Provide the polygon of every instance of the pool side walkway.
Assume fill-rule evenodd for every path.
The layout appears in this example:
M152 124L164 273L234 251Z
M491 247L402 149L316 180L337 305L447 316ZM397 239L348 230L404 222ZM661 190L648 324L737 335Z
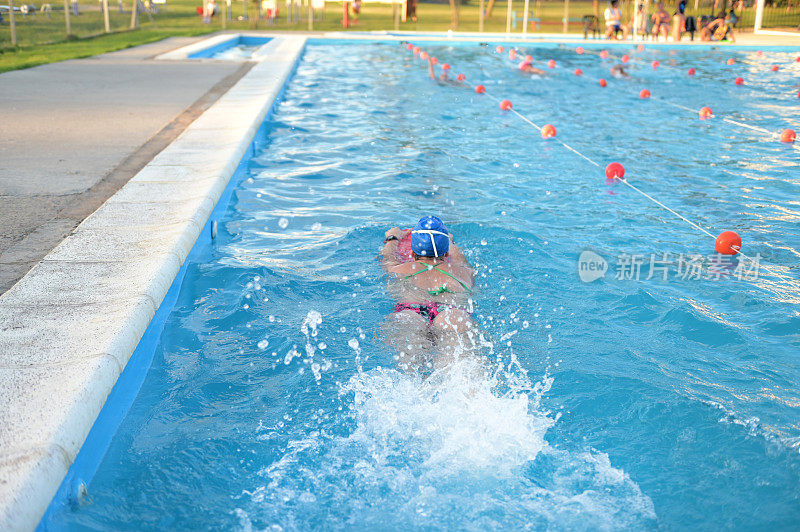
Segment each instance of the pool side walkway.
M0 295L7 290L91 213L116 191L246 72L253 63L183 61L179 62L153 61L154 56L200 39L194 38L173 38L156 43L85 59L74 60L0 74L0 229Z

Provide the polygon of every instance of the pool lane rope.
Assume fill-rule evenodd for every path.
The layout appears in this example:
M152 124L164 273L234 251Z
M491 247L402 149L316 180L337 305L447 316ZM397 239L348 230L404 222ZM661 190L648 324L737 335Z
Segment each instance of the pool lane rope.
M620 163L612 162L605 169L606 177L610 180L624 184L668 212L715 240L715 249L718 253L726 255L737 255L759 265L758 261L741 252L741 238L734 231L725 231L716 236L708 230L663 203L627 181L624 176L624 168ZM511 112L541 133L543 128L513 108L513 104L509 100L500 98L489 93L483 85L473 86L466 82L465 76L459 76L460 83L467 87L471 88L478 94L484 94L494 100L499 102L502 109ZM601 164L555 137L551 137L567 149L600 169ZM407 47L417 56L423 57L419 47L412 47ZM427 60L429 56L426 52L424 56Z
M788 128L783 130L779 133L763 128L732 119L724 116L719 116L719 119L727 123L764 134L788 144L795 150L800 150L800 146L793 144L797 133L793 130ZM662 96L653 97L648 89L643 89L638 96L643 99L650 98L657 102L683 110L695 115L700 111L670 101ZM607 87L607 81L603 78L595 78L592 76L584 76L584 72L580 69L575 69L581 72L579 77L598 82L603 87ZM602 57L616 57L607 53L605 56L593 52L587 52ZM716 117L712 112L710 115L701 117L701 119L705 119ZM628 92L627 88L622 88ZM521 51L516 54L520 55ZM588 53L584 51L580 53Z
M632 60L646 64L648 60L632 55L625 54L621 57L609 53L606 49L600 52L596 52L592 50L585 50L579 46L575 49L579 55L585 53L597 56L603 59L610 58L626 63ZM666 64L661 64L658 60L654 60L650 64L654 70L660 67L669 68L678 70L681 68L676 65ZM760 92L765 95L774 97L776 95L762 87L747 85L750 89ZM745 80L741 77L736 77L733 82L737 85L745 85ZM787 90L786 97L790 94L800 98L800 92L795 92L795 89L791 89L791 91ZM729 58L726 62L729 67L737 63L733 58ZM778 72L781 68L777 65L772 65L771 72ZM696 75L696 69L692 67L688 69L690 76ZM644 46L640 44L637 52L644 52Z

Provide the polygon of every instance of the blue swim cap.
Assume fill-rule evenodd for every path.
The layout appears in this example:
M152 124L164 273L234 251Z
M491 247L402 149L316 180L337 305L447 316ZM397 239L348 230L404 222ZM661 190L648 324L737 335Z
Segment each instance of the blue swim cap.
M420 256L427 257L439 257L443 256L448 252L450 239L448 231L442 220L435 216L426 216L419 220L412 230L412 235L410 243L411 248L414 253Z

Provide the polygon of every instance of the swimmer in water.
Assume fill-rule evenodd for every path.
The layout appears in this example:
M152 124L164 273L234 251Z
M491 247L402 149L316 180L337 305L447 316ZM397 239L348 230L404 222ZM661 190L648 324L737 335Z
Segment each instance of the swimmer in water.
M619 64L612 66L610 70L613 77L620 78L629 79L630 77L623 64Z
M533 66L531 61L523 60L518 67L521 72L539 75L539 76L543 76L547 74L544 71Z
M461 82L455 81L450 78L448 74L448 71L443 69L442 74L438 77L436 76L433 58L429 57L428 60L429 74L430 78L440 83L451 85L461 85Z
M394 227L386 231L384 244L381 250L382 265L390 275L389 290L396 300L395 308L382 327L386 342L399 351L399 365L404 371L417 372L425 368L438 369L464 356L469 356L475 352L480 334L471 316L474 271L442 221L434 216L425 216L410 231ZM398 249L410 233L411 260L405 262L398 254Z

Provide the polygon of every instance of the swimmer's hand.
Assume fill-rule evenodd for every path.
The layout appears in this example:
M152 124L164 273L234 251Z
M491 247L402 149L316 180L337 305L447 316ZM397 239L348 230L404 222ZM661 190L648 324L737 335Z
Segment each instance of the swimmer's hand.
M391 228L385 232L385 238L387 239L391 237L394 237L400 240L403 238L405 232L399 228L397 227L393 227Z

